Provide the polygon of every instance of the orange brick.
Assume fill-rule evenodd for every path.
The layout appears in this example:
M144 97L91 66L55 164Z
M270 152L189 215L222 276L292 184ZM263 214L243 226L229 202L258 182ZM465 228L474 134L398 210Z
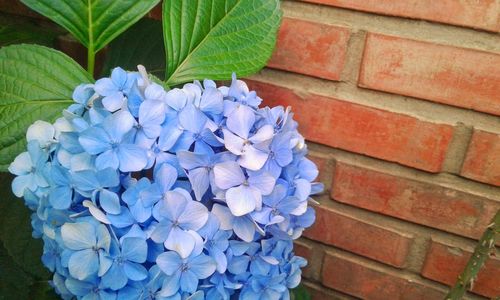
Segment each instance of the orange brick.
M461 174L462 175L468 178L495 185L500 187L500 135L493 133L477 130L474 131L462 169Z
M278 38L277 45L272 57L268 64L270 67L304 74L332 80L339 80L345 62L347 45L350 34L348 29L340 27L295 19L285 17L280 28Z
M249 80L248 82L251 88L256 90L264 100L264 104L272 106L277 105L291 106L295 118L300 124L299 129L308 140L334 147L391 161L432 172L439 172L453 133L453 126L428 122L406 115L373 108L322 96L304 93L300 95L289 89L269 84Z
M366 43L359 80L359 85L363 87L425 99L432 101L489 113L500 115L500 59L500 55L491 53L406 39L371 33L367 35Z
M493 216L500 207L500 202L468 193L437 185L404 178L394 175L341 162L336 163L331 196L337 201L427 226L443 230L467 237L479 238Z
M500 9L500 2L493 0L439 0L441 1L425 0L412 1L404 0L304 0L302 1L318 3L380 14L420 19L469 27L482 29L497 32L500 30L500 21L498 12Z
M443 283L451 286L455 283L458 276L462 271L471 255L472 252L461 249L455 246L444 243L434 240L432 240L431 246L428 252L422 272L423 276ZM496 296L500 295L500 258L491 257L485 264L479 273L477 278L474 283L473 288L473 292L492 298Z
M326 286L363 299L378 300L396 299L415 300L426 300L443 299L444 293L433 288L423 283L413 281L404 277L398 273L393 271L387 271L383 269L375 268L354 258L348 258L336 253L327 252L324 261L322 282Z
M357 254L377 260L384 263L398 267L403 267L411 245L413 238L409 235L368 223L356 218L345 215L335 210L324 205L321 205L315 208L316 212L316 222L311 228L305 231L304 235L309 238L344 249Z

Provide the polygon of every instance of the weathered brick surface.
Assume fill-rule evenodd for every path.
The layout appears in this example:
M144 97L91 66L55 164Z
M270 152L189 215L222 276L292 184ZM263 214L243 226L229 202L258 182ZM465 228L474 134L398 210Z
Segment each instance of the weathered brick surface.
M443 124L438 124L425 121L406 115L360 105L327 97L305 93L298 94L291 90L286 88L255 81L250 81L250 87L259 91L259 95L263 98L266 105L281 105L293 107L294 116L300 125L299 129L308 140L334 147L391 161L433 172L440 171L449 144L453 133L453 127Z
M461 175L476 180L498 186L500 186L500 134L491 133L479 130L475 130L472 137L464 163L462 167Z
M421 182L378 171L341 162L337 162L335 168L334 183L331 194L335 200L366 209L442 230L469 237L478 238L489 223L493 215L500 207L500 202L457 190L440 186L436 184Z
M483 0L479 1L473 0L439 0L441 1L425 0L412 1L406 0L304 0L302 1L324 4L363 11L396 16L419 19L452 24L498 32L500 29L500 21L498 12L500 9L500 2L493 0Z
M345 250L391 265L398 267L403 267L412 242L412 236L404 233L398 232L394 230L371 224L360 219L343 214L325 205L320 205L315 208L316 212L316 221L312 228L305 231L304 235L309 238L344 249Z
M318 77L333 80L339 80L345 62L347 46L350 34L348 29L341 27L290 18L284 18L283 22L278 35L277 47L271 59L267 65L271 67Z
M390 299L424 299L428 300L439 299L443 299L444 293L424 284L410 279L389 270L376 268L355 259L350 258L331 252L327 252L324 261L322 283L326 286L363 299L383 300Z
M359 85L363 87L420 98L442 103L494 114L500 115L500 62L500 55L497 54L406 39L398 37L369 33L367 37L359 80Z
M441 242L433 239L426 258L422 273L424 277L450 285L454 284L458 275L461 273L472 253L470 250L465 250L448 243ZM480 271L477 278L474 282L473 289L474 292L491 298L500 295L500 259L495 257L491 257Z

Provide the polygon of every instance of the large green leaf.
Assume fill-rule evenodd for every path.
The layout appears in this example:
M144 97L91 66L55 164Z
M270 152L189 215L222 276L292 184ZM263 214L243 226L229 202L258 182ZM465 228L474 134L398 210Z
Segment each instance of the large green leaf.
M118 0L114 1L110 0L22 0L23 3L39 13L49 18L63 27L73 34L78 40L93 52L97 52L105 46L118 35L136 22L158 3L161 0Z
M16 155L25 150L25 137L26 131L30 124L39 119L48 121L52 121L72 102L71 98L74 88L81 83L87 83L92 81L91 76L73 60L61 52L43 46L33 45L11 45L0 49L0 170L5 170Z
M270 57L275 46L276 36L281 18L281 12L279 8L279 0L196 0L187 1L177 0L165 0L163 6L163 23L167 62L167 84L174 85L197 79L209 78L218 80L230 78L233 71L239 76L248 75L261 69Z
M106 75L109 75L111 69L118 66L128 70L137 70L137 65L141 64L145 66L148 72L158 77L163 78L165 73L165 60L164 55L165 51L162 36L162 25L160 21L149 19L143 19L134 25L110 44L109 49L106 54L106 61L103 69Z
M35 24L24 18L15 18L8 16L0 15L0 46L4 46L12 44L23 43L31 43L49 46L52 46L58 33L56 30L40 27L39 25Z
M48 281L52 276L45 267L41 264L42 246L42 241L33 239L31 235L32 230L30 222L30 217L31 213L28 208L23 205L23 200L15 197L11 191L10 186L13 176L6 173L0 173L0 283L0 300L7 299L37 299L41 300L50 299L58 299L52 289L48 284Z

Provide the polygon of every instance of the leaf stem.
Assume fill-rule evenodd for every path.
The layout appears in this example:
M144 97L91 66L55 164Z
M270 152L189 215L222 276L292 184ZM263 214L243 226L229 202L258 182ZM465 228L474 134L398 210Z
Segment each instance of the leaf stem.
M95 55L93 47L94 46L89 46L88 50L87 51L87 70L89 74L93 77L94 77L95 56Z

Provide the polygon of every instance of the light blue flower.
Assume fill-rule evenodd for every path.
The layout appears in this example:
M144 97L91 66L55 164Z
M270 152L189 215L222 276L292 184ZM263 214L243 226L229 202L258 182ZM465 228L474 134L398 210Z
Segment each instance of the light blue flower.
M87 170L72 173L72 181L77 191L84 196L90 196L95 205L99 200L99 204L107 213L120 214L120 200L118 195L108 188L116 187L120 184L118 174L113 168L107 168L99 171Z
M243 172L239 164L233 161L225 161L214 166L215 182L219 188L226 190L225 199L228 206L232 213L236 216L242 216L256 210L260 210L262 206L262 195L269 195L272 191L275 184L275 178L266 173L256 174L250 173L247 178Z
M112 70L111 78L104 78L97 80L94 87L96 92L102 96L104 96L102 102L105 108L111 112L113 112L121 108L124 103L126 98L125 95L127 94L135 80L137 80L137 76L133 73L129 73L118 67Z
M220 273L224 273L227 268L227 260L225 252L229 245L228 239L232 236L232 231L228 230L219 230L220 223L216 216L212 214L210 214L207 222L204 227L197 232L203 237L204 241L204 246L210 256L213 258L217 265L217 271Z
M200 279L205 279L214 273L216 269L216 264L212 258L202 253L193 253L189 256L183 259L177 252L169 251L159 255L156 261L159 267L167 276L164 281L161 292L161 296L169 296L173 295L179 291L179 288L182 292L193 293L197 290Z
M122 288L127 284L128 280L139 281L146 279L148 275L148 272L142 264L146 261L148 250L146 240L138 237L126 237L121 242L120 248L110 252L112 252L110 256L106 256L102 259L107 260L107 264L110 264L109 269L107 269L102 277L102 285L108 287L113 290L118 290Z
M95 93L94 86L93 84L81 84L76 87L72 95L73 99L76 103L69 106L68 111L77 115L83 115L86 109L90 109L89 101Z
M234 155L227 151L217 153L216 155L211 149L208 153L197 153L186 151L179 151L177 154L178 159L181 166L188 171L187 175L189 179L196 198L197 200L201 200L211 185L213 189L216 187L215 183L214 166L219 163L230 160L234 161L236 159Z
M255 113L250 107L243 105L238 105L228 117L226 123L227 129L223 129L224 141L225 147L234 154L239 156L238 161L241 166L253 171L259 170L265 163L269 154L267 151L268 146L274 134L272 125L265 125L257 129L255 133L251 133L256 119Z
M24 193L27 189L33 192L37 190L38 187L48 187L49 184L46 178L46 165L48 158L48 153L39 147L39 143L35 140L28 142L28 152L24 152L18 155L10 165L8 169L10 173L17 175L12 182L12 192L18 197L22 197Z
M180 256L184 258L190 255L195 248L197 240L202 238L195 232L205 225L208 219L208 210L203 204L193 201L188 193L181 189L175 189L177 190L166 192L166 198L156 204L153 210L153 215L155 219L159 221L151 235L152 240L158 243L163 242L167 249L176 251Z
M130 113L126 111L120 111L108 117L103 121L102 126L97 126L91 127L80 134L79 141L86 152L92 155L97 155L96 160L96 167L99 169L109 168L118 169L123 172L139 171L145 167L147 163L146 153L145 149L133 143L133 139L132 130L136 121Z
M104 225L95 225L83 222L81 223L66 223L61 228L61 237L64 244L68 249L73 251L70 256L68 263L69 274L76 279L83 280L97 274L100 269L106 267L102 264L103 256L107 255L110 249L111 237L108 231Z
M53 184L52 185L50 190L49 199L50 204L56 209L67 209L71 206L73 198L73 190L72 186L71 177L68 170L56 164L53 164L50 170L50 177Z
M65 286L69 291L83 300L116 300L117 298L116 293L104 287L100 284L98 279L94 278L87 280L89 281L76 280L72 278L65 279Z

